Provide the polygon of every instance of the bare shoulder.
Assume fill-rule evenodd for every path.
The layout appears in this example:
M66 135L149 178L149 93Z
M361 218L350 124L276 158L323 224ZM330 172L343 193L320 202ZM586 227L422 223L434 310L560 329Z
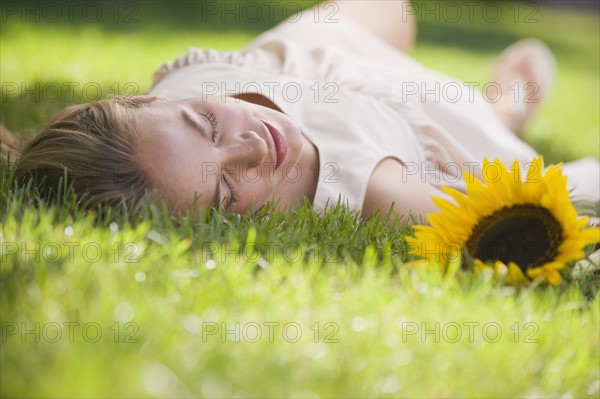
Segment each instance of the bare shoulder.
M412 212L415 215L424 217L429 213L435 211L435 206L431 197L443 197L444 193L425 182L421 181L421 177L416 174L408 173L404 165L398 160L394 158L384 158L375 168L369 180L362 212L363 217L368 218L374 215L378 210L387 211L393 204L395 212L406 217Z

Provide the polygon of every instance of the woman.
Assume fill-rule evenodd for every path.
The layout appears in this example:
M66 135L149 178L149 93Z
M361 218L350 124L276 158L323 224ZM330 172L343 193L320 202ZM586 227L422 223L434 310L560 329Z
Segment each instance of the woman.
M434 210L433 197L443 196L440 186L464 188L463 171L481 178L483 157L527 163L537 154L516 135L548 90L554 71L554 60L544 45L531 39L510 46L500 58L493 76L498 101L490 101L479 90L425 68L406 55L414 43L415 23L405 1L338 1L307 10L259 36L243 52L222 52L194 49L158 70L149 95L111 100L67 108L54 117L47 128L26 147L18 163L16 172L22 181L32 177L51 198L65 170L77 193L94 204L105 203L116 205L127 199L136 211L142 209L150 193L158 193L173 211L188 211L213 205L229 212L253 211L268 202L275 202L281 210L300 205L307 199L319 211L339 198L367 218L379 210L393 209L400 215L424 215ZM575 195L598 201L599 166L597 160L588 159L564 166ZM514 82L524 91L518 102L512 101Z

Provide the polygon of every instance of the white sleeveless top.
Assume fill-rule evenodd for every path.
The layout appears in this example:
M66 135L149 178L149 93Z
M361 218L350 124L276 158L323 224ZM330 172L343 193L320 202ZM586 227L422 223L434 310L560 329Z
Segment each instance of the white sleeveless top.
M148 94L161 95L173 99L210 95L232 95L238 93L258 93L268 98L299 125L303 133L319 151L320 169L313 209L321 210L340 197L352 209L362 210L369 179L376 165L385 158L392 157L404 163L407 174L417 174L425 181L437 187L448 186L463 190L465 185L462 177L464 170L478 175L484 157L510 163L516 159L523 163L530 162L536 153L503 125L479 90L427 69L347 19L330 26L316 26L305 17L294 23L284 23L260 36L244 50L225 52L192 48L173 62L166 62L155 74L155 84ZM600 176L600 168L596 160L587 160L585 181ZM587 187L581 194L598 198L600 194L597 182L595 187ZM574 177L569 179L571 186L581 186ZM399 185L407 176L398 176Z

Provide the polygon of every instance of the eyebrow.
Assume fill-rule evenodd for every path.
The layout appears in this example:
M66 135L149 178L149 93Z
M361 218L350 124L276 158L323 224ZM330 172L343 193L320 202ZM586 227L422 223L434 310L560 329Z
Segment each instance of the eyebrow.
M206 131L191 114L187 109L183 109L182 114L186 122L192 127L200 131L206 138L206 139L210 141L208 135ZM213 206L218 209L221 203L221 198L220 179L217 179L216 182L215 195L212 201Z

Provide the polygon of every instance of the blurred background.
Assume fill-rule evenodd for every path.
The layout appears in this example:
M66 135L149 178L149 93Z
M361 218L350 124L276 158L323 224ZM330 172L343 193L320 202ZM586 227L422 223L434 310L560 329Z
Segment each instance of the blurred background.
M132 227L118 219L109 225L94 225L93 215L71 214L73 205L41 210L15 200L6 216L0 210L0 241L23 246L22 256L0 262L0 312L3 329L16 324L33 329L33 322L80 321L75 342L69 340L65 326L61 342L35 342L30 331L24 342L15 334L0 344L0 397L145 397L149 396L268 397L398 396L400 391L407 397L565 397L598 396L600 384L598 364L598 296L591 305L581 299L577 283L558 289L516 291L479 280L441 280L436 273L426 278L391 271L404 247L402 230L393 233L376 223L355 223L348 214L332 213L321 219L314 212L274 216L270 214L178 224L156 217ZM164 61L174 59L192 46L228 50L242 49L253 37L300 10L308 9L315 1L260 0L252 1L2 1L0 3L0 123L25 139L38 132L55 112L70 104L92 101L118 94L142 94L150 88L152 74ZM544 40L556 55L559 70L555 86L523 137L550 161L600 155L600 39L598 1L491 2L493 1L415 1L413 5L419 33L412 56L425 65L469 82L488 83L497 55L515 40L531 36ZM266 272L225 262L208 267L202 243L248 244L251 228L257 242L276 243L275 254L288 243L299 243L307 258L323 258L331 242L344 256L344 263L289 262L285 255ZM264 338L260 343L205 340L200 334L204 322L299 321L306 332L300 344ZM404 340L403 324L416 320L431 328L435 322L498 323L505 330L501 342L467 341L467 328L461 342ZM48 261L48 252L40 263L31 255L36 242L44 249L57 245L101 243L105 256L99 263L79 255L72 260ZM92 321L105 330L100 343L80 339L83 325ZM113 249L123 247L122 256L131 256L129 243L140 249L140 262L115 261ZM340 326L339 345L323 342L326 325ZM11 198L9 185L0 184L0 199ZM536 327L540 326L533 345L527 326ZM321 340L314 340L315 322L320 322ZM136 325L136 343L125 341Z

